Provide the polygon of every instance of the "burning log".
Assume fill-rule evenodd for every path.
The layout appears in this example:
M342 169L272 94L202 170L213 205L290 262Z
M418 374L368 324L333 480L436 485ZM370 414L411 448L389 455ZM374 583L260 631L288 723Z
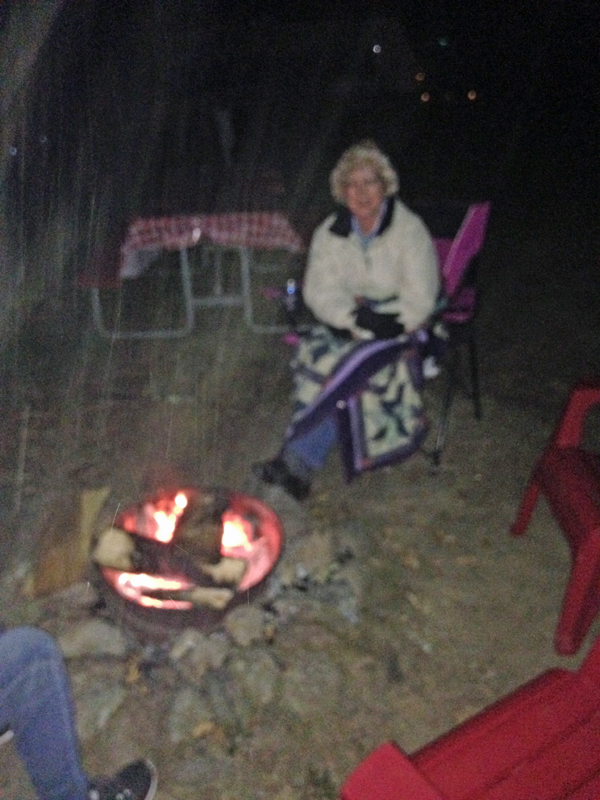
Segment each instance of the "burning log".
M146 596L160 600L168 597L198 605L207 605L221 610L231 599L234 590L238 588L247 568L247 562L239 558L221 557L217 564L187 561L172 545L149 542L112 526L101 534L92 555L94 561L99 567L123 574L120 578L121 584L128 580L142 590ZM165 586L163 580L154 578L155 574L172 580ZM200 567L197 572L194 566ZM227 585L233 588L222 588Z
M207 574L218 584L230 584L238 587L247 569L247 562L240 558L222 557L216 565L201 565L202 571Z
M195 606L207 606L219 610L224 609L233 598L234 593L231 589L227 589L214 587L195 587L188 590L183 590L177 593L177 598L179 601L188 602ZM167 595L163 595L159 592L155 592L151 594L161 600L160 595L170 598L174 596L172 592Z

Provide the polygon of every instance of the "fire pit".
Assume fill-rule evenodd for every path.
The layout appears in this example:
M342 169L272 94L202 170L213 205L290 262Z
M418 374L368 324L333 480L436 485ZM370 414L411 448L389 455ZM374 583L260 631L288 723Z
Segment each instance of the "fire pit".
M230 608L256 594L275 565L281 552L283 533L279 518L270 508L257 498L241 493L188 487L159 493L125 509L98 537L92 555L102 593L111 612L141 632L160 635L174 627L196 626L205 629L215 627Z

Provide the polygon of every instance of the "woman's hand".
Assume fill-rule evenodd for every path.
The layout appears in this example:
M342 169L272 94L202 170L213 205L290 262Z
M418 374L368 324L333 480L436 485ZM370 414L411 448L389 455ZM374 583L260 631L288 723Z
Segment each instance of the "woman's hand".
M356 324L361 328L372 331L376 338L383 339L394 338L404 332L404 326L398 322L395 315L391 314L383 314L374 311L366 305L361 305L355 312Z

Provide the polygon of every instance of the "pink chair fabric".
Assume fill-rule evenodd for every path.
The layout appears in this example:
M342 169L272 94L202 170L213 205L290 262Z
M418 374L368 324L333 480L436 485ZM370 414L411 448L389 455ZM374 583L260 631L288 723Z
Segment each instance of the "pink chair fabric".
M442 238L435 240L439 260L446 303L439 315L445 325L449 337L446 348L447 380L435 445L432 455L435 466L439 465L446 440L451 408L461 376L462 351L466 348L468 356L470 394L473 401L475 417L479 419L482 415L477 352L474 322L477 306L477 290L473 283L464 283L475 258L479 253L484 243L491 206L489 202L471 204L454 239Z

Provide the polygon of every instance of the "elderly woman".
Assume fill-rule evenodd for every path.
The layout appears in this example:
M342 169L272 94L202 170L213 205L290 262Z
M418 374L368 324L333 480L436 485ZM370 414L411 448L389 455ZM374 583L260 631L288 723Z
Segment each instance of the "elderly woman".
M424 325L434 310L440 289L438 263L433 241L423 222L397 198L398 177L389 160L372 142L366 141L351 147L344 152L330 176L331 192L342 207L317 228L312 239L303 289L304 301L320 323L302 339L292 365L294 377L294 415L298 414L315 399L327 378L346 355L362 341L377 338L389 338L412 332ZM399 448L409 451L412 442L417 448L426 429L420 395L404 358L385 368L372 378L361 399L369 454L376 455ZM304 436L286 442L276 459L255 466L255 471L263 481L281 486L300 501L308 495L312 474L323 465L336 436L334 419L328 419Z

